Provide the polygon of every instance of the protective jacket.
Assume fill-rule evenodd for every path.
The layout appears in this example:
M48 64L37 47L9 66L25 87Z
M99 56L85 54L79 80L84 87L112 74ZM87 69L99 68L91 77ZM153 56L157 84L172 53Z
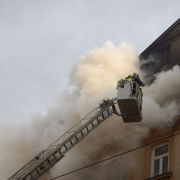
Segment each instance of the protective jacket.
M144 86L144 84L140 79L139 77L135 76L133 76L132 79L132 81L134 81L138 83L140 87L141 86Z
M124 79L123 78L121 79L117 82L117 85L116 90L120 85L120 87L124 87L124 83L127 81L131 81L131 80L133 76L131 75L130 75Z
M132 81L131 80L138 83L139 86L144 86L144 83L141 81L139 77L130 75L124 79L122 77L122 79L118 81L117 85L117 89L119 86L122 87L124 86L124 82L128 81Z
M144 86L144 84L140 79L139 77L130 75L127 77L126 76L126 80L131 81L131 80L136 82L140 85L138 86Z
M130 76L126 77L126 80L131 81L131 80L133 76L132 75L128 75Z

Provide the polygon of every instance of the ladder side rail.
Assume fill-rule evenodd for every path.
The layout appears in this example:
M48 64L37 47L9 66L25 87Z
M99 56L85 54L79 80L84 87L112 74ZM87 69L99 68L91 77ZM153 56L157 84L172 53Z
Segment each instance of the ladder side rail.
M107 105L109 106L105 106L107 107L102 110L97 114L93 117L86 123L81 127L78 129L80 130L78 130L65 140L61 145L64 145L65 144L74 137L85 128L90 124L91 124L92 120L93 121L100 116L111 106L113 105L111 104Z
M20 180L27 180L25 179L29 177L27 176L30 176L32 180L38 179L40 177L52 167L64 157L64 156L61 152L59 148L57 149L56 149L50 154L42 161L32 169L30 169L27 173L22 176ZM34 172L36 171L37 173L32 176L34 177L31 177L33 173ZM54 157L53 160L53 161L49 158ZM60 155L57 155L58 154Z
M20 173L20 177L23 173L23 169L24 170L26 171L30 166L31 168L31 165L35 163L38 164L38 165L35 166L36 167L36 166L39 167L37 166L42 163L38 161L40 160L39 159L35 159L39 156L40 157L45 154L46 151L49 151L49 156L47 157L51 156L52 153L53 155L53 151L57 149L57 145L55 145L54 149L49 149L51 150L47 149L50 147L55 143L66 134L66 133L63 135L57 140L48 147L48 148L40 153L28 163L24 166L17 172L11 176L8 180L10 180L14 177L18 177ZM113 104L109 104L109 105L99 112L85 124L82 126L80 131L76 132L75 133L76 135L81 131L95 119L97 118ZM94 111L98 109L99 108L96 108L92 111L80 121L69 130L68 132L73 129L76 125L84 120L89 115ZM75 135L73 134L74 135L70 136L72 138L67 138L71 140ZM76 144L82 139L78 140ZM59 147L60 148L63 146ZM34 168L32 168L34 169L36 168Z
M98 112L97 114L90 118L90 120L88 121L78 129L79 130L73 131L75 132L61 143L62 144L64 145L65 144L70 140L68 139L72 139L74 137L80 132L87 126L95 119L103 113L103 111L104 111L109 108L112 104L112 101L110 104L103 109ZM74 126L72 127L75 127L78 123L82 122L82 120L84 120L87 116L84 118L80 121ZM53 142L53 146L52 144L51 147L54 146L57 146L55 147L59 146L59 144L55 145L54 144ZM93 111L99 109L97 108L92 111L91 110L91 114ZM64 134L64 135L59 138L59 139L63 137L67 132ZM73 129L71 128L68 132ZM90 114L89 112L88 116ZM57 142L57 141L58 140L54 141Z
M7 179L10 180L14 180L14 178L18 178L23 176L22 175L26 173L27 170L29 170L29 168L34 168L31 166L35 166L33 165L38 164L38 162L32 161L32 163L24 166L17 172L9 178Z
M106 119L113 114L113 110L111 110L106 117L102 117L104 118L100 120L102 121L100 121L90 129L85 133L75 142L73 143L75 144L71 144L66 150L61 153L64 154L77 144L79 142L93 130L99 125ZM109 109L107 109L103 111L103 113L102 111L100 115L95 117L81 128L81 130L80 130L74 134L72 135L74 136L69 137L62 145L61 147L65 145L73 138L84 129L95 120L100 116L107 110ZM108 108L113 105L111 104Z
M38 167L42 165L40 164L43 164L44 161L57 152L59 151L59 155L60 153L63 158L63 156L59 150L60 149L54 149L45 159L43 162L42 160L38 162L37 162L35 166L31 167L31 165L35 162L33 162L27 167L28 166L24 166L26 167L23 172L21 172L17 171L19 172L9 178L8 180L14 180L14 178L21 178L22 179L27 176L27 174L31 172Z
M77 134L76 135L84 129L88 125L94 120L100 116L102 115L103 119L100 121L96 127L100 124L111 115L113 114L113 109L110 113L108 110L109 107L112 106L112 103L110 104L104 109L96 115L89 121L87 122L89 123L84 124L80 131L73 134ZM38 178L40 177L46 172L60 160L65 156L63 155L73 147L85 137L94 129L96 129L94 128L92 129L90 129L92 130L84 134L83 135L81 139L80 137L80 140L72 146L70 148L66 148L68 149L63 153L61 152L62 154L62 158L60 159L55 163L49 166L45 167L42 171L42 173L40 173L37 177ZM22 179L25 180L25 178L29 176L30 173L31 175L33 171L42 165L43 165L43 163L47 161L47 159L54 153L51 153L46 159L34 168L34 169L29 172L27 173L29 174L24 175ZM56 149L56 151L61 151L62 145L63 146L68 142L66 139L66 143L61 144L60 143L59 148ZM107 117L103 116L104 111L105 113L106 111L109 112L106 116ZM32 177L33 180L37 179L36 178L36 177ZM71 139L74 137L72 136L67 139Z
M65 145L66 143L70 142L71 138L72 139L87 126L95 119L101 115L105 110L109 108L112 104L108 104L110 105L108 106L102 110L98 112L95 116L90 118L90 120L80 127L78 130L74 131L74 133L66 139L63 141L64 142L56 145L53 145L54 146L57 148L60 144L61 146L61 147ZM75 126L72 127L75 127L79 122L83 122L81 121L85 119L83 118L82 120L78 122ZM60 137L62 138L67 132L62 136ZM73 129L71 128L68 132ZM94 110L92 111L90 112L92 113ZM97 109L99 108L94 109L96 110ZM88 116L90 114L89 112ZM54 141L57 142L57 141L58 140ZM51 146L52 148L52 144Z
M35 157L31 160L25 165L15 173L9 178L8 179L8 180L12 180L10 178L12 177L23 170L24 169L30 165L32 164L30 163L34 163L34 161L38 160L35 158L39 156L40 157L47 151L49 151L49 148L52 147L53 147L52 151L55 147L52 146L58 141L58 140L62 138L71 130L81 122L92 113L98 109L99 108L96 108L94 109L82 119L78 122L70 129L60 137L54 142L44 150L42 151Z
M106 119L113 114L113 109L110 111L108 111L109 107L113 105L111 104L109 104L109 105L94 117L87 123L83 125L83 128L80 128L82 129L75 133L74 132L74 136L69 137L64 143L59 145L59 147L55 150L61 152L62 156L62 158L61 158L53 164L51 166L45 167L42 173L38 174L37 178L41 177L45 172L46 172L60 160L63 158L65 153L67 152L79 142L85 137L100 124ZM80 139L79 137L79 140L74 143L70 148L68 147L66 151L62 152L61 151L62 146L64 146L67 142L68 144L68 139L70 142L70 140L85 128L97 118L102 115L103 115L104 111L105 112L107 111L108 113L105 118L105 115L102 120L101 118L101 121L96 124L96 126L93 126L95 127L90 130L86 132L88 133L83 134L83 137L82 135ZM54 152L52 152L45 160L38 165L32 170L21 179L28 177L29 174L43 164L48 158L54 154ZM34 178L35 178L37 177L33 177L33 179L34 180Z
M76 126L84 120L92 113L98 109L100 107L96 108L93 110L82 119L79 121L71 128L65 133L54 142L50 145L47 149L50 147L52 147L55 143L69 132Z
M40 151L42 152L40 153L34 158L25 165L15 173L9 178L6 180L15 180L11 178L13 178L13 175L14 177L17 173L17 176L19 172L20 174L24 172L20 172L23 171L29 168L32 164L37 163L39 163L37 162L41 160L37 159L36 158L44 153L44 151Z

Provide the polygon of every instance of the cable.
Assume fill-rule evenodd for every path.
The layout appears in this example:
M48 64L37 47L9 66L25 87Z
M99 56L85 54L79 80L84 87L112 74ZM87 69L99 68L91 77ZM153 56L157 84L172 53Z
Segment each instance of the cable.
M51 179L49 180L53 180L69 174L73 173L78 171L89 167L103 162L114 158L128 153L136 150L147 146L158 142L169 138L177 135L180 134L180 132L169 136L153 142L146 144L142 146L140 146L136 148L130 150L119 154L105 159L89 165L83 167L70 172L64 174Z

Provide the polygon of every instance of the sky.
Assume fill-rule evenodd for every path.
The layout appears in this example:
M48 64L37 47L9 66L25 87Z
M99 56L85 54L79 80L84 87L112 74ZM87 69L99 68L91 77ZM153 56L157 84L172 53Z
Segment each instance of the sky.
M52 0L51 1L45 0L0 0L0 80L1 84L0 89L0 125L1 133L0 138L1 144L0 153L0 159L3 165L0 169L1 174L6 171L7 173L0 178L8 177L20 167L32 156L50 144L65 131L88 112L99 105L96 102L106 96L114 95L117 77L124 78L125 74L129 74L132 69L138 70L137 65L138 60L137 56L145 49L180 17L179 14L180 0L174 0L170 1L166 0L139 0L135 1L123 0ZM154 93L154 88L158 87L158 83L148 89L144 90L147 97L144 98L144 123L135 126L125 125L121 122L124 132L130 133L126 129L132 128L132 136L138 140L149 132L150 127L158 126L164 122L164 116L172 116L164 123L168 124L173 117L178 114L177 103L167 92L162 93L163 86L169 76L169 82L176 79L179 74L179 70L177 66L173 72L163 73L159 75L161 84L157 93ZM95 131L89 140L96 138L96 133L103 132L102 135L111 127L113 132L116 132L114 127L119 126L119 121L109 122L107 120L106 127L103 125L99 132ZM82 158L83 150L81 147L77 150L82 160L79 165L81 167L88 152L97 151L98 148L87 150ZM179 99L179 82L164 88L170 91L177 90L176 95ZM123 139L122 131L118 136L114 133L107 136L110 143L118 137ZM76 165L76 160L72 161L73 153L66 157ZM56 172L51 171L52 176L59 175L59 165ZM167 97L174 100L171 103L162 101ZM159 103L164 103L166 107L161 109ZM123 144L130 144L131 135L129 139ZM101 152L101 146L104 146L101 141L98 153ZM153 114L155 116L151 119L147 118ZM153 95L148 100L148 93ZM144 135L139 137L139 132ZM65 171L69 165L68 162ZM74 88L76 83L77 89ZM148 110L150 105L151 111Z
M56 102L56 97L60 95L63 91L71 90L73 87L68 80L72 66L77 62L80 57L96 47L100 47L108 40L112 41L116 47L123 42L127 42L135 47L138 55L172 24L180 17L179 14L180 1L176 0L169 1L165 0L161 0L157 1L153 0L146 1L142 0L135 1L119 0L93 0L89 1L85 0L51 0L53 1L41 0L37 1L33 0L0 0L0 80L1 84L0 91L0 107L1 111L0 116L0 122L15 122L20 123L25 121L29 121L34 113L46 114L48 108L53 107Z

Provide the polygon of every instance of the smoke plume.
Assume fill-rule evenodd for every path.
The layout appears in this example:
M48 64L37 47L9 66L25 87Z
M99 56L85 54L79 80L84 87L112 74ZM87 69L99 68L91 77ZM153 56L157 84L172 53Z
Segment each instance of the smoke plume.
M70 74L69 83L73 90L67 90L58 97L54 108L48 109L47 115L35 114L31 117L31 122L22 123L21 125L17 124L2 123L0 127L0 144L0 160L1 164L0 169L0 180L8 178L32 158L48 146L77 122L93 109L98 106L98 102L104 98L112 98L116 97L116 84L119 79L126 77L136 71L140 76L143 82L145 75L140 69L140 62L138 56L134 47L126 43L122 43L119 47L115 47L112 42L108 41L100 48L95 48L87 52L87 54L81 57L77 63L73 67ZM175 66L172 70L156 74L156 80L149 86L143 88L144 97L143 100L143 121L139 123L134 123L124 124L122 119L114 114L90 134L81 142L76 145L70 152L44 176L40 179L46 180L98 161L114 155L134 147L139 144L144 137L148 137L149 132L153 128L162 128L173 125L173 119L179 114L178 110L180 106L180 83L177 79L180 75L179 67ZM133 166L136 160L132 153L97 165L70 175L62 177L61 180L78 179L87 179L91 180L96 179L110 179L115 180L122 175L121 170L126 171L129 167Z

